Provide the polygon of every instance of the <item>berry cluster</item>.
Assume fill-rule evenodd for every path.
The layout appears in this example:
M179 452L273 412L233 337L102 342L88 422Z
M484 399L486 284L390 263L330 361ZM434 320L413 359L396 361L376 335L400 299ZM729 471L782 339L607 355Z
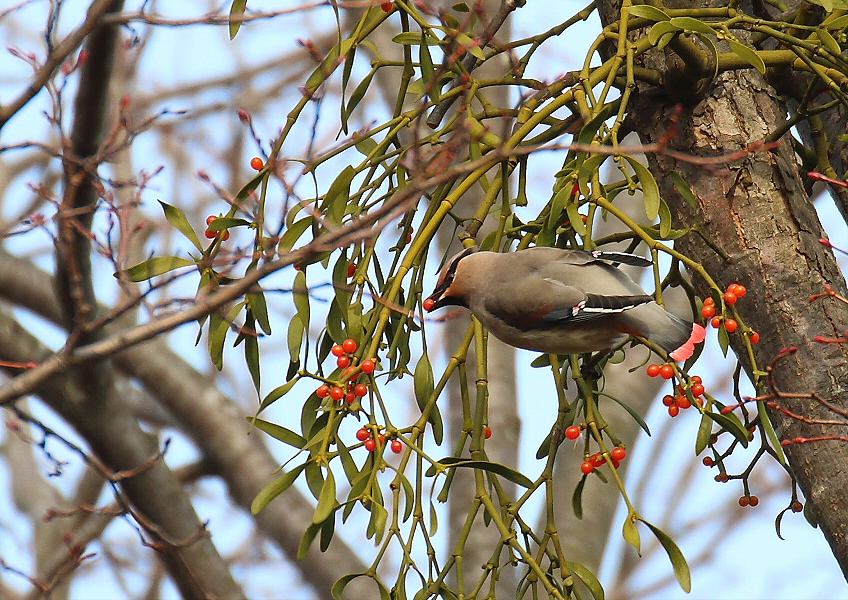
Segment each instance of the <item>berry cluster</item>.
M738 328L738 322L732 318L725 318L716 312L716 306L713 298L709 297L704 300L704 302L701 313L704 318L709 320L713 328L718 329L723 326L728 333L734 333ZM727 291L723 294L722 299L726 306L734 306L736 302L747 294L747 290L744 286L737 283L733 283L728 286ZM760 338L759 334L755 331L750 331L749 334L751 344L756 344Z
M674 376L674 367L670 364L665 364L661 366L656 364L652 364L647 367L646 372L649 377L655 377L660 376L664 379L672 379Z
M356 436L357 440L364 442L364 448L370 452L374 452L378 447L378 442L380 448L385 447L386 439L385 434L381 433L375 438L372 430L367 427L363 427L357 431ZM403 443L397 438L390 441L390 448L393 453L400 454L403 450Z
M331 349L331 353L337 357L337 367L345 370L343 374L345 378L353 375L346 385L346 389L339 385L332 386L328 384L321 385L315 392L318 397L323 399L328 396L337 402L345 401L349 404L353 404L357 399L368 395L368 385L356 382L358 376L355 372L357 367L351 365L352 359L351 355L359 348L355 340L348 338L341 344L334 345ZM365 374L372 374L376 368L376 361L372 359L366 359L361 362L358 369Z
M587 458L581 465L581 472L587 475L592 473L595 469L600 467L606 463L606 457L601 453L595 453ZM622 460L626 457L626 451L624 447L617 446L609 453L612 460L612 464L615 469L618 469Z
M738 502L741 507L755 507L758 505L759 501L758 497L755 495L744 495L739 498Z
M663 404L668 408L668 412L671 417L676 417L679 413L681 409L687 409L691 407L692 403L686 393L686 388L682 385L677 385L677 395L667 395L663 397ZM661 366L656 364L652 364L647 367L646 372L648 376L653 377L661 376L664 379L672 379L675 374L673 366L669 364L665 364ZM705 390L701 376L696 375L691 377L691 393L697 403L702 407L704 403L703 397Z
M678 394L675 396L669 395L665 395L662 400L664 406L668 407L668 413L672 418L677 416L681 409L686 409L691 408L692 403L686 393L685 389L682 385L678 385L677 390ZM690 389L692 394L699 405L703 406L704 402L703 397L705 390L700 376L695 375L691 379L692 384Z
M205 232L205 237L211 239L220 238L223 242L230 238L230 230L212 231L207 227L220 217L213 215L209 215L206 220L207 228Z

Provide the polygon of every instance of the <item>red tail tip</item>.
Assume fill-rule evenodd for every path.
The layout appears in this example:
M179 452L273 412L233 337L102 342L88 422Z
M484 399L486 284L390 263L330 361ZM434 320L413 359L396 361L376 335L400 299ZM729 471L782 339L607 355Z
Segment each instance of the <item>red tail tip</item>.
M694 323L689 339L681 346L668 355L675 361L682 362L688 359L694 354L695 344L703 342L706 336L706 331L704 327L696 323Z

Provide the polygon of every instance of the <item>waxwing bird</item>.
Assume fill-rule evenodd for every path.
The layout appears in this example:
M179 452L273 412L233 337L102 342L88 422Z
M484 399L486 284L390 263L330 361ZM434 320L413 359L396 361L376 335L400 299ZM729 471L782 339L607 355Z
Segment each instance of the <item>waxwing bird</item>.
M468 248L451 258L440 276L437 286L425 303L427 311L450 305L465 306L491 333L504 342L515 347L552 354L584 353L608 350L631 334L647 338L666 351L673 360L684 361L694 353L694 344L702 342L706 334L703 326L682 320L664 309L636 283L617 267L617 263L646 267L653 263L639 256L617 252L591 252L544 247L535 247L510 253L497 253Z

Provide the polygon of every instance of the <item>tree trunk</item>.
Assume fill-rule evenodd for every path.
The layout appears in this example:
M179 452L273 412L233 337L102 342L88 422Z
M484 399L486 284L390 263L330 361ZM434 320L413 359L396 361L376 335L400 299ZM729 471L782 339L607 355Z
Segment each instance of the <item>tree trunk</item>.
M826 284L844 296L846 285L832 252L817 241L825 235L814 207L805 194L790 137L785 134L774 147L753 151L739 158L710 166L696 159L737 153L762 140L783 123L787 110L761 75L752 69L718 75L700 101L681 107L657 89L640 88L631 100L630 123L646 144L668 139L668 148L692 157L692 161L659 153L649 157L649 165L677 221L676 226L698 229L675 242L675 248L703 266L722 290L735 281L747 287L748 295L735 306L741 319L739 332L730 335L731 346L751 377L754 370L742 332L750 328L760 333L761 342L752 348L757 370L763 370L786 348L796 347L798 351L776 362L773 374L776 387L784 392L815 393L841 410L846 410L845 383L848 379L848 351L843 344L817 342L815 336L840 337L848 324L848 306L830 297L812 303L809 296L824 292ZM831 441L814 441L785 447L791 469L844 573L848 575L848 500L846 474L842 466L848 463L848 444ZM806 422L772 409L768 411L780 440L844 434L844 428ZM778 405L808 419L840 419L811 397L779 398ZM679 195L669 175L675 170L691 185L698 207L694 208ZM656 51L646 58L647 65L666 74L677 67ZM703 297L709 293L707 282L697 277L694 285ZM601 12L609 18L613 3L605 2ZM761 380L758 393L773 393Z

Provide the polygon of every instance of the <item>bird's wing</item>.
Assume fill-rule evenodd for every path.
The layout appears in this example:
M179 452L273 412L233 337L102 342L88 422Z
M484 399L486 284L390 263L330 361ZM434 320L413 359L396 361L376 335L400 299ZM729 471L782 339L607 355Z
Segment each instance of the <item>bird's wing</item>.
M577 287L566 284L559 278L543 277L539 272L527 274L523 277L513 279L511 289L505 293L488 295L484 300L482 308L494 318L520 330L544 329L571 324L583 323L615 313L620 313L653 300L651 296L644 294L631 294L627 288L622 288L622 294L600 294L585 292ZM582 271L580 267L570 267Z

